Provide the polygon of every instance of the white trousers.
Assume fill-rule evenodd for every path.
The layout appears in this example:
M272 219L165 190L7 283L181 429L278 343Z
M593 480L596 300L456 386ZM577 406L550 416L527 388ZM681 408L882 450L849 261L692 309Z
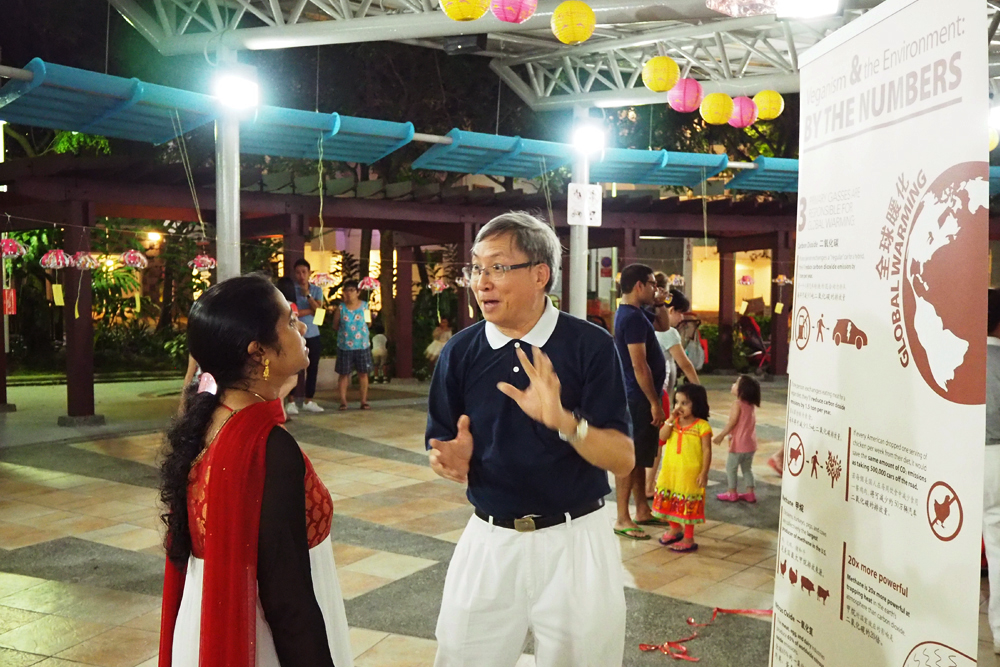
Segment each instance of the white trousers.
M625 608L623 574L619 545L612 531L606 507L558 526L527 533L496 527L473 515L458 543L448 569L436 632L438 647L435 667L513 667L524 648L529 628L535 637L535 658L537 667L621 667L625 635Z
M995 646L1000 645L1000 445L985 446L983 535L988 566L990 593L988 616Z

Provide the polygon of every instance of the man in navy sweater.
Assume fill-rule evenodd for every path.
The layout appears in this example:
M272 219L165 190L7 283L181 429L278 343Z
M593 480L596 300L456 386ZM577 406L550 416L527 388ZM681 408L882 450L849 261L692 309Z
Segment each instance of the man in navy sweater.
M562 252L557 238L550 226L523 212L499 216L479 230L466 273L486 321L461 330L444 347L432 378L426 435L432 468L441 476L467 486L467 496L475 509L450 561L436 633L438 644L436 667L512 667L521 655L529 628L534 637L537 666L604 667L621 664L624 650L625 606L619 547L609 527L612 519L601 509L610 490L607 471L623 476L634 468L634 451L621 362L612 339L603 329L556 310L547 296L556 278Z

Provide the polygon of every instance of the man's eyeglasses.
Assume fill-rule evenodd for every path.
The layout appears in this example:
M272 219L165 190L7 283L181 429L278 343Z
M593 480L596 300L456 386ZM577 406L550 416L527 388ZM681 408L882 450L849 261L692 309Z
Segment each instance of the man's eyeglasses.
M505 265L497 263L487 267L475 264L464 266L462 270L465 277L470 283L477 282L483 277L497 281L503 280L509 271L527 268L537 265L537 262L526 262L521 264Z

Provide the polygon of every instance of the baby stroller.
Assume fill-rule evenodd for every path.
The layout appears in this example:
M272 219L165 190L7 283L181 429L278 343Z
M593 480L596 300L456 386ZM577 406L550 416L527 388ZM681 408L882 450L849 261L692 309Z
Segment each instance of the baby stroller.
M681 337L681 344L685 354L691 362L696 371L701 371L708 359L708 342L700 336L700 330L701 320L697 318L683 319L676 328Z
M753 371L759 375L767 371L771 363L771 348L770 341L763 340L760 328L755 319L744 314L738 321L738 328L748 349L747 358Z

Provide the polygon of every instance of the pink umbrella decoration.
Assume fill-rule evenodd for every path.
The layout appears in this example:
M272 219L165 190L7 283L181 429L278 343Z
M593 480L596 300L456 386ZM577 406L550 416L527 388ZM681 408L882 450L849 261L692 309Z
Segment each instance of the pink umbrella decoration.
M537 8L537 0L492 0L491 5L491 9L495 17L500 20L505 22L518 24L524 22L534 14Z
M728 122L731 127L743 129L750 126L755 123L758 117L758 110L756 104L750 97L737 97L733 99L734 105L733 112Z
M433 280L429 285L433 295L438 295L450 288L450 285L445 281L441 279Z
M332 285L336 282L333 276L328 273L314 273L310 279L311 284L321 287L327 287Z
M683 78L678 80L674 87L667 93L667 97L669 106L676 111L682 113L690 113L699 109L704 96L702 86L697 80L690 78Z
M377 279L367 276L361 280L359 284L359 290L367 290L371 291L380 288L380 283Z
M120 256L120 260L123 265L136 269L145 269L148 265L148 260L144 254L134 249L129 249Z
M40 263L43 268L56 270L63 269L73 266L73 260L62 249L54 249L46 252L41 259Z
M783 274L779 274L772 282L780 287L793 284L793 280Z
M216 260L207 254L200 254L195 256L192 260L188 262L188 266L193 269L201 272L210 271L216 268Z
M745 286L750 286L754 284L754 280L753 276L749 275L744 275L739 279L739 284Z
M82 271L97 269L100 265L99 260L86 251L79 251L72 256L72 261L75 266Z
M0 251L3 259L13 259L21 257L26 254L26 248L18 240L11 238L7 238L0 241Z

